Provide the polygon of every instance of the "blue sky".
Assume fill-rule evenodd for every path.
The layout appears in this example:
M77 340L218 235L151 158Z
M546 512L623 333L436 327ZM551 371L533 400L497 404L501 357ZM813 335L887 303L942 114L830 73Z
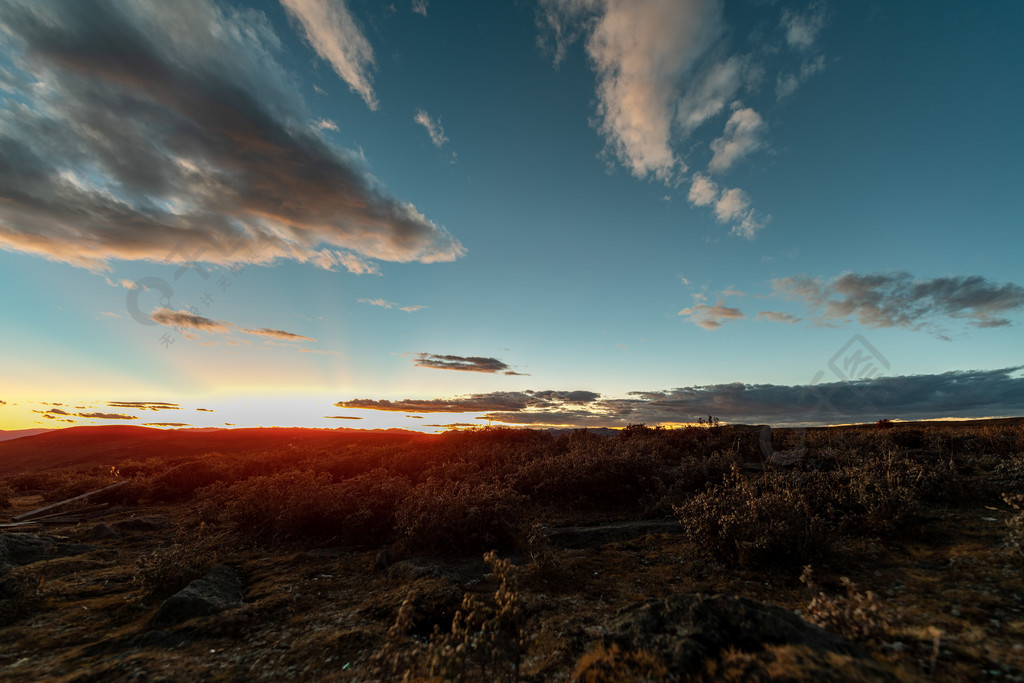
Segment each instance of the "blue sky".
M1017 415L1024 413L1021 154L1024 138L1017 120L1024 101L1023 7L1016 2L897 4L604 0L474 3L283 0L279 2L12 2L0 7L0 322L0 429L86 424L275 425L424 428L455 423L602 426L685 423L710 413L729 421L816 424L870 420Z

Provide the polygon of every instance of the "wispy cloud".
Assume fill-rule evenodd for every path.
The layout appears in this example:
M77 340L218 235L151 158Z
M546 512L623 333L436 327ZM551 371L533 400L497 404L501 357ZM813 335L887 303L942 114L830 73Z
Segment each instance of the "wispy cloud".
M944 334L939 324L940 319L966 320L971 325L981 328L1008 326L1012 322L1006 315L1024 310L1024 287L1012 283L996 284L981 276L958 276L920 280L905 272L867 274L846 273L828 280L800 275L777 279L771 282L775 294L803 301L817 316L816 320L822 324L843 322L853 319L868 327L897 327L913 329L926 329L940 336Z
M262 336L285 341L296 341L298 340L312 342L317 340L310 337L277 329L265 328L253 329L239 328L241 332L252 335L258 336Z
M313 342L317 340L303 335L272 328L243 328L228 322L208 318L183 310L172 310L160 307L155 310L149 317L156 323L182 331L191 330L221 334L231 333L235 331L250 335L285 341L304 341Z
M165 402L133 401L112 401L105 404L112 408L148 410L156 411L161 410L181 410L181 404Z
M692 177L688 198L690 203L695 206L710 206L717 221L724 224L732 223L731 234L750 239L771 220L771 216L762 216L750 207L750 199L744 191L738 188L727 188L720 192L717 184L706 175L696 172Z
M687 317L693 323L705 329L712 330L720 328L726 323L747 317L737 308L724 306L724 301L718 300L714 306L703 304L697 304L679 311L678 315Z
M428 0L412 0L411 7L413 12L422 16L427 17Z
M281 0L281 4L301 25L307 40L320 57L330 63L335 72L347 83L352 90L360 95L371 110L377 110L378 102L372 87L372 73L375 63L372 47L357 25L344 0Z
M333 120L325 118L319 118L313 121L313 125L317 128L323 130L339 131L339 127L337 125Z
M822 54L815 57L805 59L798 70L794 73L780 73L777 77L775 90L777 99L781 100L793 94L799 87L802 84L816 74L824 70L827 62Z
M365 298L361 298L357 300L362 303L387 309L395 309L410 313L424 309L426 307L422 305L400 305L382 298L369 299Z
M794 315L783 312L769 311L762 311L757 314L756 318L759 320L766 320L772 322L777 322L789 324L793 324L802 320Z
M501 373L507 375L519 375L523 374L514 371L505 363L495 358L487 357L468 357L453 355L443 355L424 353L417 353L414 362L414 366L418 367L469 372L492 373Z
M601 395L588 391L562 391L546 390L542 391L508 392L495 392L444 399L406 399L398 401L366 399L356 399L336 402L335 406L343 408L355 408L394 412L425 413L467 413L489 411L516 411L554 409L566 405L576 405L590 403L598 400Z
M787 9L783 11L780 22L785 34L786 42L790 47L800 50L809 50L814 44L818 35L825 25L827 17L823 3L817 1L802 11Z
M391 198L357 155L333 146L305 122L311 121L295 80L275 58L281 43L268 19L259 11L225 8L205 0L143 0L121 3L61 3L48 0L11 0L0 5L0 33L5 34L5 53L13 66L0 112L0 155L9 170L0 177L0 248L29 253L103 272L113 259L177 263L270 263L281 258L362 272L377 272L372 260L427 263L453 260L465 253L461 244L410 204ZM288 0L287 5L300 20L321 26L313 32L323 40L347 37L338 54L365 54L355 33L350 36L346 5L322 0ZM350 81L373 95L356 67ZM353 65L368 63L352 56Z
M424 110L418 109L414 117L414 121L425 128L433 144L439 148L449 141L439 120L434 119Z
M120 420L133 420L138 419L138 416L118 413L93 412L91 413L77 413L78 417L89 419Z

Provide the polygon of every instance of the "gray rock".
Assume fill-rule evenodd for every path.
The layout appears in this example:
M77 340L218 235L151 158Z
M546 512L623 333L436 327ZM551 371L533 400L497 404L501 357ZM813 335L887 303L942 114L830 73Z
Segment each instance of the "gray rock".
M28 533L11 533L0 536L0 562L12 565L24 565L55 557L57 544L55 540L49 537Z
M207 616L219 613L242 601L242 583L235 570L225 565L218 565L204 576L193 581L183 589L166 600L157 611L151 620L152 625L173 625L195 617Z
M683 533L684 529L677 519L671 520L647 520L620 522L591 526L560 527L545 529L544 533L550 542L562 548L570 549L593 548L616 542L623 542L636 539L654 533Z

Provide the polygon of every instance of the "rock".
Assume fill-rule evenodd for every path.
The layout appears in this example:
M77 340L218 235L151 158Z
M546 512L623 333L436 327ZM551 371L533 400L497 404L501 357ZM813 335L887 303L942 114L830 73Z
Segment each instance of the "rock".
M861 676L866 680L896 680L895 674L873 660L855 645L803 620L795 614L780 607L743 598L694 594L638 603L621 611L610 624L598 648L578 662L579 680L613 680L600 677L627 665L633 674L642 657L651 657L651 671L666 669L673 678L684 679L703 672L713 678L739 674L739 679L774 680L771 671L801 664L807 671L787 671L785 680L814 680L837 666L844 676Z
M385 574L389 579L408 582L423 578L434 578L445 579L454 583L461 583L465 579L459 572L428 560L422 560L411 559L397 562L387 567Z
M29 533L9 533L0 535L0 572L5 571L15 566L20 566L54 558L72 556L100 549L99 546L84 544L69 544L59 543L52 538Z
M154 625L173 625L195 617L207 616L221 612L242 601L242 583L235 570L225 565L218 565L204 576L191 582L183 589L166 600L153 616L150 623Z
M88 540L120 540L124 537L109 525L105 523L99 523L92 528L87 535Z
M111 526L118 532L140 532L155 531L165 529L172 525L166 516L134 517L116 521Z

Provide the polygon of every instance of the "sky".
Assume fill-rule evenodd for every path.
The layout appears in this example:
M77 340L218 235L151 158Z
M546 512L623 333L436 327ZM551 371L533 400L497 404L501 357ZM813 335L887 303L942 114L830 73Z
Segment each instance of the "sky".
M604 426L689 424L710 414L724 421L789 425L1024 415L1024 165L1023 4L1015 1L870 3L688 0L551 0L491 2L320 0L2 0L0 18L0 429L126 424L173 427L288 426L439 430L451 425Z

